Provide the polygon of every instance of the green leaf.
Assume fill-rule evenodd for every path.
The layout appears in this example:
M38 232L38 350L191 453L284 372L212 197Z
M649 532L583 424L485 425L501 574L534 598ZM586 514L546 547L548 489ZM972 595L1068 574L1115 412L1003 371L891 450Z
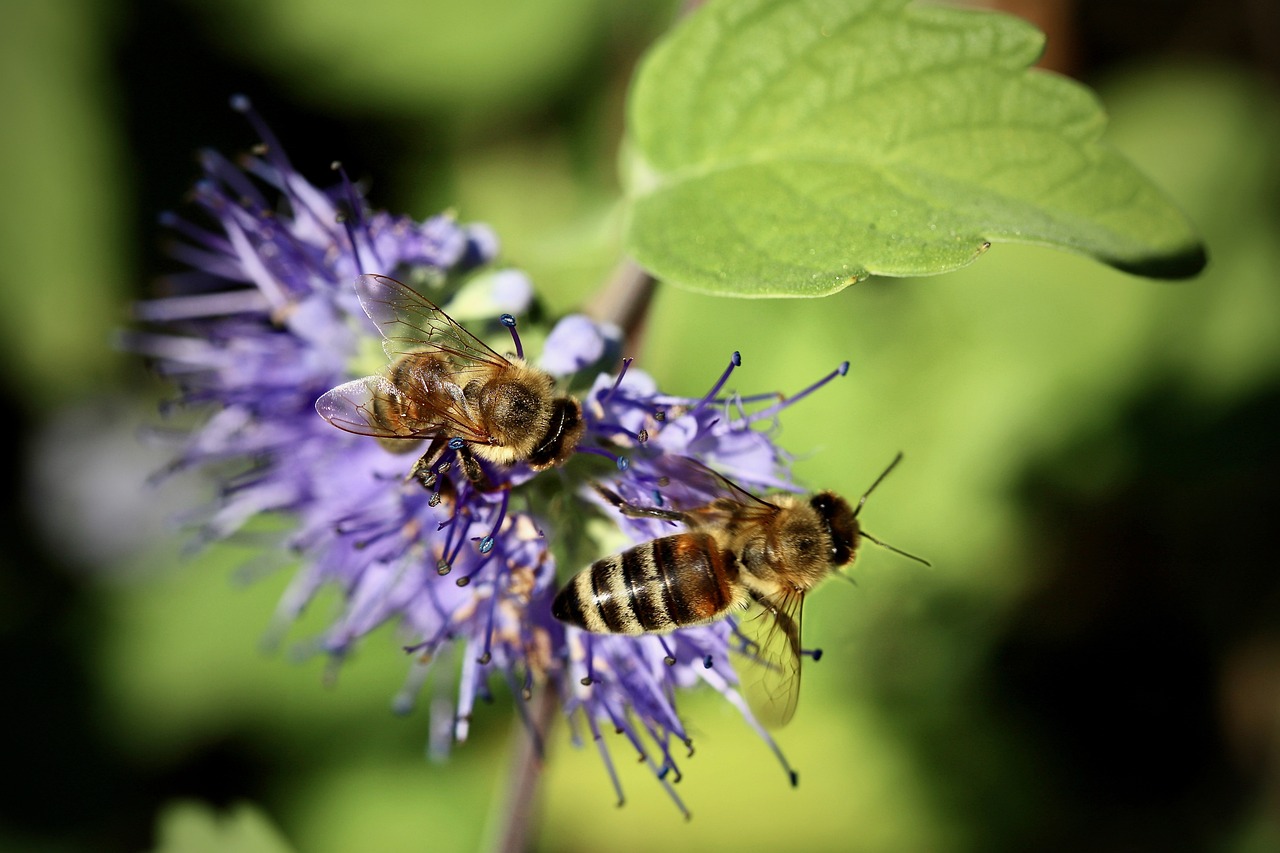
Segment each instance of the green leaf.
M241 802L222 815L208 805L197 801L180 800L171 802L165 806L158 820L156 853L290 853L293 849L276 828L257 806Z
M870 275L905 276L936 274L968 265L993 242L1044 244L1092 256L1126 271L1156 277L1194 276L1205 264L1204 248L1183 214L1125 159L1099 140L1106 118L1092 92L1062 76L1027 68L1042 52L1044 37L1026 22L1004 15L905 5L905 0L711 0L654 47L640 68L630 97L623 172L629 198L628 251L655 276L695 291L739 296L812 296L829 294Z

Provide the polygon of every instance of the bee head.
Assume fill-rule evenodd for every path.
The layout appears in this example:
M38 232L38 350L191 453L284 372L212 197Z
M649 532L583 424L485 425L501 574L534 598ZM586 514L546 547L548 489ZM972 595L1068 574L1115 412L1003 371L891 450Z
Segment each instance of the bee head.
M534 470L543 470L548 467L560 464L569 457L577 446L586 428L580 404L572 397L558 397L553 400L551 406L551 415L540 442L531 450L527 461Z
M835 566L842 566L851 562L856 552L859 536L859 527L853 510L845 499L829 491L816 494L810 501L810 506L818 513L830 538L830 563Z

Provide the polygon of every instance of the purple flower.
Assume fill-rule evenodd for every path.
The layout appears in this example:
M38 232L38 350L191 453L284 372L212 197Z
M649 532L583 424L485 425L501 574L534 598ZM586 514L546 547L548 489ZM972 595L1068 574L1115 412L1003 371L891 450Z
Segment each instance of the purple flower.
M339 660L376 626L392 621L401 628L413 662L395 708L410 710L428 674L440 659L462 659L457 692L432 699L432 750L439 752L467 736L472 705L496 677L527 698L539 684L556 694L580 741L582 725L597 741L615 783L601 731L621 731L679 803L670 783L679 776L677 753L691 743L676 707L676 689L706 682L732 702L777 752L738 694L727 654L733 628L729 621L659 637L589 636L552 618L551 602L563 580L584 565L556 566L569 535L558 541L558 532L592 514L610 519L634 543L668 532L656 520L626 518L601 503L588 480L603 479L627 501L669 500L688 505L697 498L684 483L662 478L672 456L692 456L752 490L792 489L787 458L771 439L778 413L845 369L787 400L773 394L747 398L721 393L738 357L701 400L663 396L649 376L618 361L621 332L581 316L565 317L549 331L542 353L524 354L579 396L585 430L574 457L561 470L538 474L526 464L486 467L493 489L483 490L463 475L455 447L445 447L425 488L409 475L418 454L336 428L316 414L315 401L332 388L387 367L377 326L366 316L352 283L364 272L392 274L452 312L495 348L506 342L522 352L519 336L499 315L524 313L533 298L532 285L518 270L486 270L498 248L490 230L440 215L422 222L369 210L358 190L340 176L333 188L317 188L293 169L276 140L243 98L233 104L252 121L265 146L236 165L208 152L194 197L205 225L169 216L164 221L184 239L173 250L192 269L169 280L171 294L136 306L142 329L127 335L128 346L150 357L180 391L172 410L195 410L197 425L177 435L171 472L200 469L218 477L218 498L196 517L199 544L234 536L259 515L276 514L289 520L279 553L301 559L299 568L277 611L276 632L288 627L322 588L335 586L343 593L343 610L311 647Z

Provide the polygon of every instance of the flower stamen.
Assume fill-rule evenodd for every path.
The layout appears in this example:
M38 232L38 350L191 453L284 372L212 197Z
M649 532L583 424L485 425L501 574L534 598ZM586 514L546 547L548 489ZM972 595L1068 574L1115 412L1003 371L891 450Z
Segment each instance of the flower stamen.
M613 385L600 401L602 405L608 404L618 390L628 369L635 360L631 357L625 357L622 362L622 365L616 378Z
M659 642L665 653L664 662L668 667L675 665L676 659L672 651L666 642L666 638L661 635L657 635Z
M516 328L517 324L516 318L509 313L505 313L500 316L500 321L509 331L513 340L515 348L515 354L517 358L523 358L523 347L518 333Z
M773 405L754 413L746 418L744 422L749 424L774 415L778 412L796 403L837 377L845 376L849 368L849 362L845 361L837 368L819 380L798 393L788 398L783 398Z
M731 357L730 362L721 376L707 395L690 409L689 414L695 413L714 400L727 381L735 368L741 365L741 357L739 351L734 351Z
M630 466L630 459L626 456L613 453L603 448L585 446L581 446L576 449L576 452L590 453L608 458L613 461L619 471L626 471Z
M262 147L279 161L280 165L292 168L282 146L272 132L269 125L262 118L253 107L250 99L245 95L237 93L230 98L230 105L233 110L246 116L254 131L262 141Z
M359 228L372 252L376 253L376 245L368 228L368 224L364 214L363 206L347 173L341 162L334 160L330 168L339 174L349 211L347 214L339 213L339 220L343 226L350 243L356 270L361 272L366 269L362 259L357 230ZM378 268L383 268L382 264L375 258Z
M584 708L583 713L602 759L617 796L617 807L621 808L625 803L625 796L618 776L606 744L592 714Z
M593 638L587 635L582 635L581 640L584 650L586 670L586 674L579 682L584 686L590 686L597 682L594 669L594 645Z

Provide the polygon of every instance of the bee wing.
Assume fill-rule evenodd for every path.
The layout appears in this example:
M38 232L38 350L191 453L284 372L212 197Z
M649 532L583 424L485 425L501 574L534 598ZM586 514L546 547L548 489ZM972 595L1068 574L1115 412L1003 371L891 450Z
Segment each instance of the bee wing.
M383 349L392 361L403 354L425 350L440 353L451 362L461 385L465 385L469 374L484 375L511 367L510 362L465 329L432 302L398 280L378 274L363 274L356 279L355 288L363 309L377 326L384 339Z
M423 419L408 420L389 416L388 412L406 405L406 395L393 383L384 377L375 375L353 380L333 388L319 397L315 404L317 412L334 426L352 433L383 438L422 439L444 434L478 442L487 442L488 436L466 417L460 389L448 383L423 384L415 393L422 395L415 400L422 410L431 413Z
M757 720L766 727L775 728L785 725L792 717L797 705L801 679L801 623L804 593L792 592L777 596L759 598L747 617L740 621L737 630L744 644L736 657L745 697Z
M766 522L779 511L778 506L754 495L725 476L698 460L685 456L655 459L655 466L673 485L677 484L697 496L698 505L687 509L687 513L702 520L706 524L714 524L732 517L741 521L753 521Z

